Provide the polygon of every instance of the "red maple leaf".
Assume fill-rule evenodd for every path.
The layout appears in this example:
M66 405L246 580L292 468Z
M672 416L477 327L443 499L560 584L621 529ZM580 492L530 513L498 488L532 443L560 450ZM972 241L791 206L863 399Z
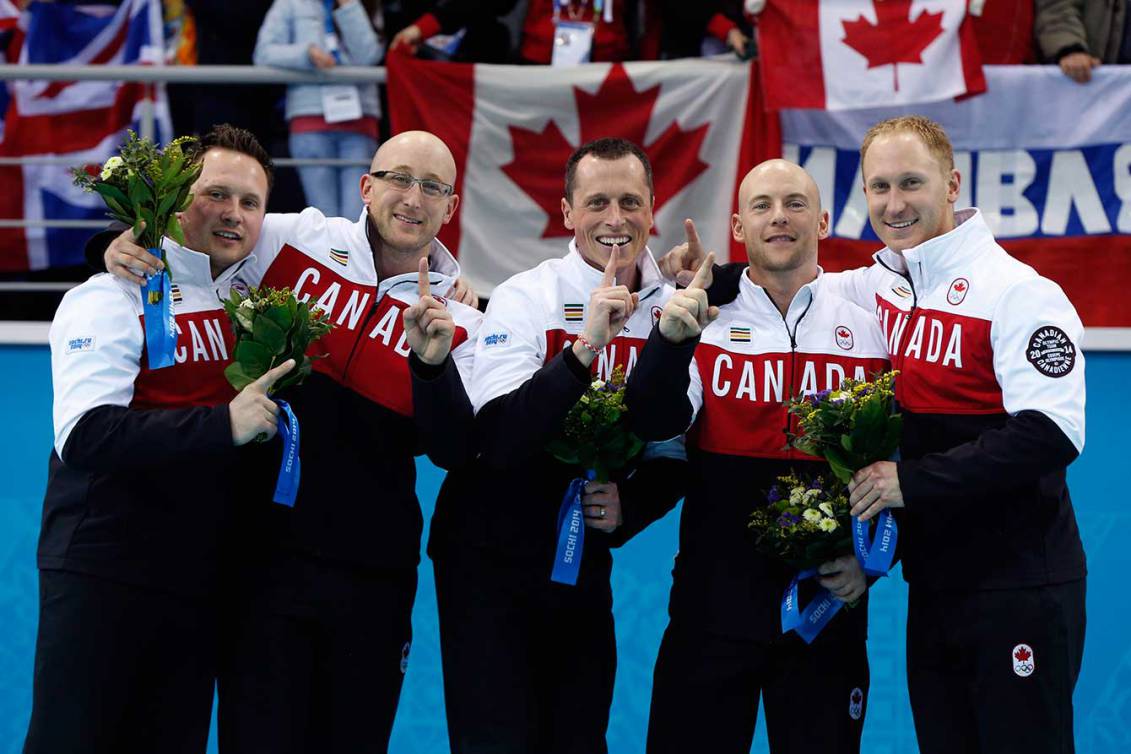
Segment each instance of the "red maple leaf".
M1018 661L1023 662L1027 661L1031 657L1031 653L1024 648L1020 646L1014 654L1014 656Z
M710 126L706 123L686 132L674 121L651 144L645 145L645 138L655 105L660 93L660 84L638 93L622 64L614 64L596 94L590 94L578 87L574 87L581 141L576 145L569 143L552 119L540 133L520 127L510 127L514 158L500 169L525 192L548 216L541 238L570 236L561 221L561 206L564 166L575 147L601 137L613 136L627 139L643 147L656 171L654 177L655 202L654 213L709 167L699 159L700 149Z
M838 337L845 338L849 337L850 333L847 330L841 329L837 331L837 333Z
M842 42L857 51L867 59L869 69L888 64L893 66L894 91L899 91L897 63L922 64L921 54L943 31L941 22L943 11L933 13L923 10L914 21L910 20L911 0L872 0L878 22L874 25L862 15L855 21L842 20L845 36Z
M954 285L954 290L957 292L961 292L966 289L966 285L961 282L956 282Z

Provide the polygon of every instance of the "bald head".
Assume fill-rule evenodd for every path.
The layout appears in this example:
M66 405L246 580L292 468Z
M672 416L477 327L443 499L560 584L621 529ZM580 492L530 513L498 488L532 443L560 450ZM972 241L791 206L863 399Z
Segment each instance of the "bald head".
M740 207L747 206L753 197L764 194L768 186L773 187L786 186L795 191L808 197L815 207L821 208L821 200L818 187L808 172L796 164L783 159L771 159L761 163L748 172L740 185L738 197Z
M394 136L382 144L373 157L370 168L371 172L382 170L394 170L409 173L419 178L431 178L454 186L456 178L456 164L451 152L445 143L432 133L424 131L407 131Z

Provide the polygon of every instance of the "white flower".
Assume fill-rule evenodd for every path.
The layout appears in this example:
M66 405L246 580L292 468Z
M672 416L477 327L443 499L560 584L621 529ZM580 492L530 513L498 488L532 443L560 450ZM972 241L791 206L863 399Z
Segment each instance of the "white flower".
M838 528L838 524L836 520L829 518L824 518L818 523L818 527L823 531L828 532L832 532Z
M809 489L804 492L804 497L806 504L810 504L820 496L822 490L816 489Z
M123 164L123 159L119 156L112 156L104 163L103 168L100 174L100 178L104 181L109 179L117 168Z
M822 527L823 529L823 521L826 521L830 519L823 519L823 518L819 510L809 508L805 510L802 515L805 520L811 522L821 522Z
M799 506L803 504L803 500L804 490L795 487L790 493L789 504L795 506Z
M240 308L243 308L251 310L255 310L255 303L249 298L244 298L240 304Z
M833 506L828 502L821 502L818 507L821 511L827 516L831 518L835 518Z
M841 390L831 392L829 398L831 402L842 403L845 401L851 400L851 393Z
M591 385L591 389L598 390L602 389L605 385L605 382L602 380L594 380Z

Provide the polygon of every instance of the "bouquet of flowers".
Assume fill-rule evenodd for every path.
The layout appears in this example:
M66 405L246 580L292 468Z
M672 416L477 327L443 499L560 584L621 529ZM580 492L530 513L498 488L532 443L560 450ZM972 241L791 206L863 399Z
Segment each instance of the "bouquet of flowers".
M809 478L792 473L779 477L767 494L767 505L756 509L752 514L748 525L754 534L755 546L763 554L803 571L852 552L852 533L849 502L842 485L819 475Z
M195 137L180 137L175 139L162 151L154 143L130 131L127 142L121 147L119 154L108 158L97 177L78 167L72 171L76 185L88 191L97 193L107 205L109 216L133 228L139 245L149 249L160 250L161 261L166 262L160 243L166 234L183 246L185 240L176 214L186 210L192 201L190 190L200 173L201 165L194 158Z
M592 471L597 482L608 482L612 473L627 466L644 448L644 442L627 428L627 408L624 404L625 377L623 369L618 365L607 381L595 380L568 413L560 434L548 444L547 451L562 462Z
M232 386L239 391L277 365L288 359L294 359L296 366L275 384L275 391L300 383L310 374L313 359L305 354L312 342L327 334L333 328L327 314L320 309L297 301L290 289L251 288L246 298L233 288L229 299L222 302L234 329L236 340L232 363L225 369L225 375Z
M788 412L797 417L801 433L789 437L793 447L807 454L824 458L837 478L847 485L854 472L872 463L889 458L899 445L903 417L892 412L896 371L888 371L869 383L846 378L838 390L827 390L808 396L791 399L788 405Z

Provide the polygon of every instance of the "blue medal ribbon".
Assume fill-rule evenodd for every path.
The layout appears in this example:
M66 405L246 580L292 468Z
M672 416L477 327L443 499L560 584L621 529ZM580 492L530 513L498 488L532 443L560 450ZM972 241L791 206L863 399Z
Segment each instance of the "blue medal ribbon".
M842 607L844 603L822 587L810 602L802 609L799 604L798 587L799 581L817 576L817 568L803 570L795 575L783 594L781 609L781 621L783 633L793 630L807 643L811 643Z
M282 400L275 401L281 410L277 420L278 432L283 441L283 453L273 501L289 507L293 507L297 496L301 473L299 421L288 403Z
M171 305L171 286L168 271L163 269L147 278L145 284L141 286L144 320L145 338L149 369L154 370L171 366L175 363L176 336L175 317ZM159 258L161 254L160 249L148 248L147 252Z
M593 471L588 471L585 478L576 478L571 481L563 498L559 511L557 529L557 545L551 581L572 586L576 584L583 552L585 528L581 499L586 482L593 479L595 475Z
M894 517L889 509L884 509L876 518L875 536L869 537L869 525L857 517L853 517L854 538L856 547L856 556L867 576L885 576L891 568L898 539L898 528Z

